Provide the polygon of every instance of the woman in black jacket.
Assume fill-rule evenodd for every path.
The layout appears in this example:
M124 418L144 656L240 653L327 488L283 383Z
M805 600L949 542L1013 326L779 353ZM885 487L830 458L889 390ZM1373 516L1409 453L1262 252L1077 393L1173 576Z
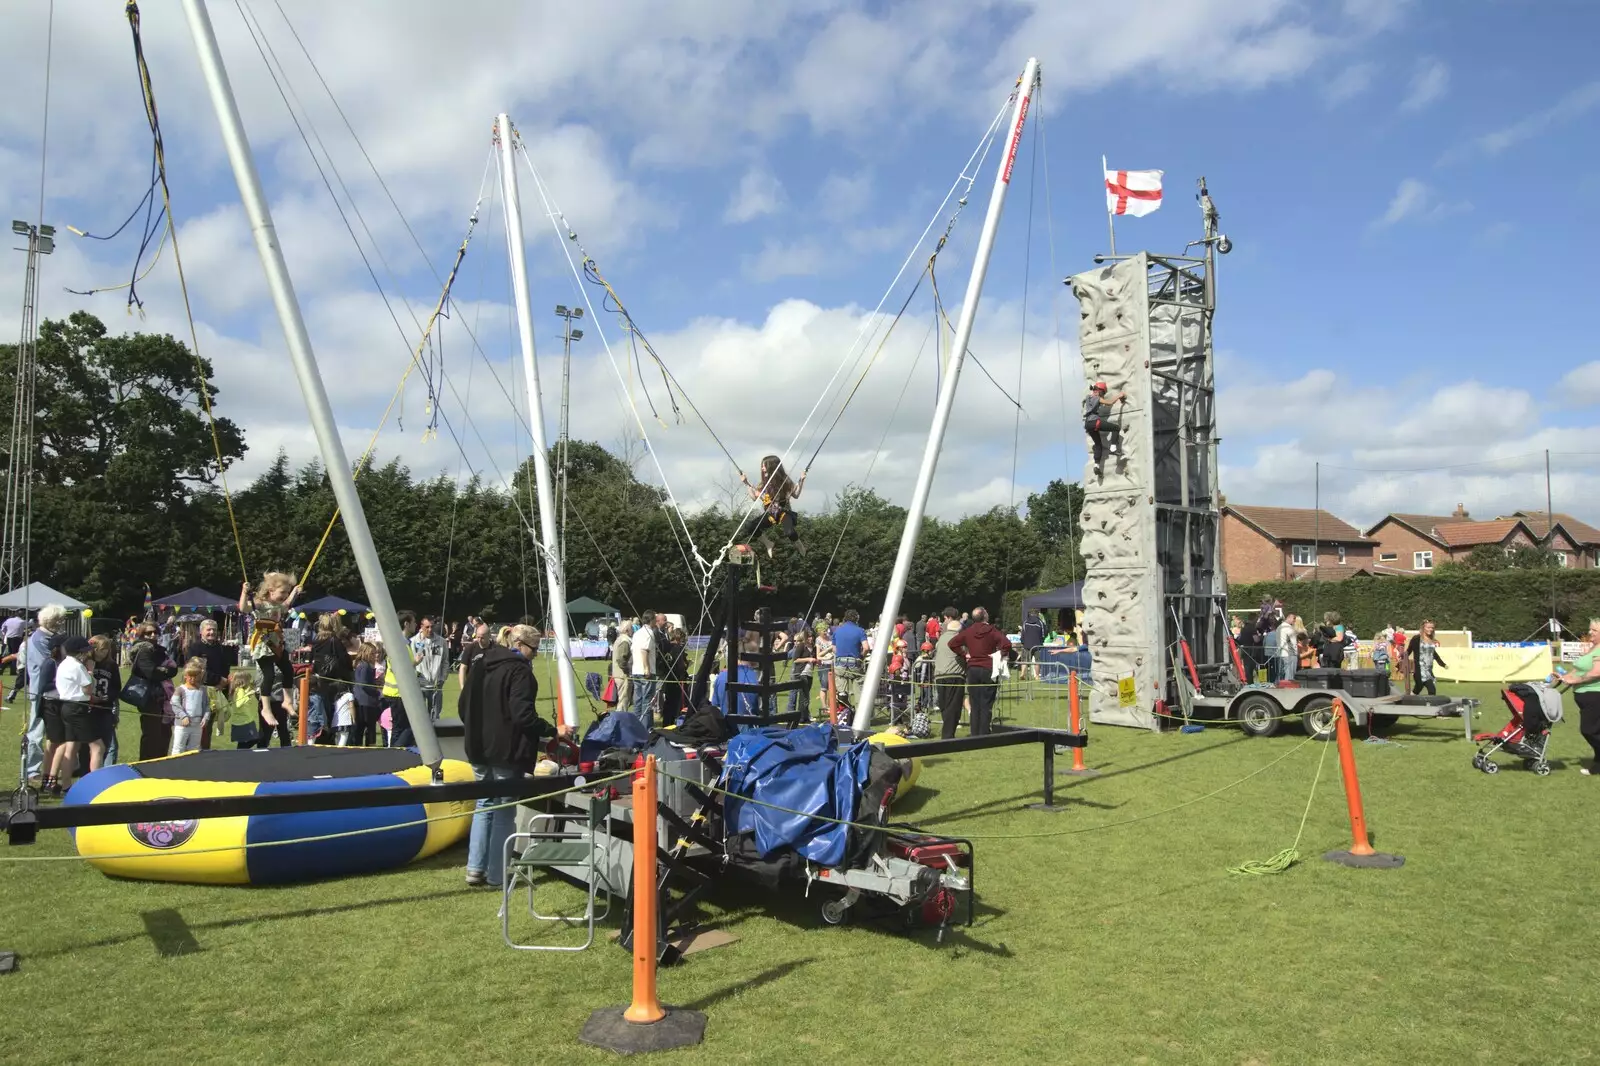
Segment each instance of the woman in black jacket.
M164 685L179 669L164 647L157 643L158 629L153 623L145 622L138 627L135 634L135 642L130 650L130 678L141 678L146 682L147 692L139 708L140 720L139 760L160 758L169 754L171 742L171 722L168 716L168 700Z
M539 632L528 625L509 626L505 646L491 645L467 672L467 682L460 694L458 707L464 730L464 748L477 780L514 780L534 770L539 757L539 741L557 731L539 716L536 705L538 687L530 661L538 652ZM470 828L466 884L499 888L504 878L504 844L515 828L514 808L506 797L479 798Z
M354 665L348 646L348 637L337 615L327 611L320 616L311 652L313 672L312 698L321 708L314 707L308 722L308 735L312 735L312 726L320 730L315 736L319 743L332 743L334 738L334 716L339 697L352 689L354 678Z

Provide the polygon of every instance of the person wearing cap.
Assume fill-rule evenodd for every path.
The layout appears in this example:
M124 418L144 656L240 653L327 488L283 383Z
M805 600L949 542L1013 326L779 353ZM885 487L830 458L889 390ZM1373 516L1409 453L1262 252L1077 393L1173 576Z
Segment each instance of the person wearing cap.
M50 768L45 787L52 792L64 791L76 766L79 744L89 745L91 772L100 768L104 755L104 743L89 710L93 691L93 677L86 663L90 653L90 642L80 635L67 636L61 646L62 657L55 670L55 694L59 702L60 742L55 744L51 753Z
M1109 395L1107 383L1097 380L1092 384L1083 404L1084 428L1091 439L1095 471L1098 475L1102 470L1105 457L1108 453L1114 455L1121 454L1120 428L1112 421L1113 405L1127 402L1127 393L1120 392L1114 396Z

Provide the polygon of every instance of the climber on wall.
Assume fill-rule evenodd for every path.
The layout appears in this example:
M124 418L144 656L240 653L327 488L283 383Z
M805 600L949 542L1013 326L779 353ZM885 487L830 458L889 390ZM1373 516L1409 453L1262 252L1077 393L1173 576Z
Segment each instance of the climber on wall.
M1091 385L1083 403L1084 428L1091 440L1095 474L1102 474L1105 455L1122 455L1121 433L1120 425L1112 420L1113 405L1125 403L1128 397L1125 392L1110 396L1106 382L1098 381Z

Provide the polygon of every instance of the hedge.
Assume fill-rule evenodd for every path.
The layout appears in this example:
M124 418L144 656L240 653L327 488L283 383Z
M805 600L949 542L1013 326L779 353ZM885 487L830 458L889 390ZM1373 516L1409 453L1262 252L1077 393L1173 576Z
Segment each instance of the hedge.
M1282 599L1286 610L1313 621L1327 611L1338 611L1345 622L1364 638L1392 623L1414 628L1424 619L1432 619L1440 629L1469 629L1479 641L1521 641L1546 637L1554 587L1554 615L1567 633L1582 637L1591 618L1600 618L1600 570L1510 570L1495 572L1460 571L1417 577L1355 577L1335 582L1279 581L1231 585L1229 593L1230 608L1237 610L1258 605L1263 597Z

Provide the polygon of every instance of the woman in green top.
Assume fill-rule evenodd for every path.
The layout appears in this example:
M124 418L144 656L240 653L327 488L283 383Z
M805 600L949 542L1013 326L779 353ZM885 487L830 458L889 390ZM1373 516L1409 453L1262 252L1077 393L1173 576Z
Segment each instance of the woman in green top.
M1580 715L1580 733L1589 744L1594 754L1594 760L1590 768L1579 769L1583 775L1600 776L1600 619L1591 619L1587 636L1590 650L1574 662L1572 671L1558 671L1559 681L1573 689Z

